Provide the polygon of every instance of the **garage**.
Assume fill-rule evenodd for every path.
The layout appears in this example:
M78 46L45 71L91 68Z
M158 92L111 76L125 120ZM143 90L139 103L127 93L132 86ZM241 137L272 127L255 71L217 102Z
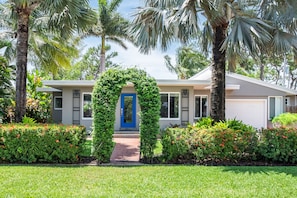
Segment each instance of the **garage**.
M252 125L254 127L259 129L262 128L266 128L267 126L267 100L265 99L226 99L226 119L234 119L241 120L246 124Z

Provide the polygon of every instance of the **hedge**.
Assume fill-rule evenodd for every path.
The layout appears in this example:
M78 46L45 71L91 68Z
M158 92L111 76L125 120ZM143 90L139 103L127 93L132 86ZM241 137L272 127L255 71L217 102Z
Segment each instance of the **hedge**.
M8 124L6 125L0 125L0 162L38 163L73 163L79 161L79 157L83 150L83 146L86 140L86 131L85 127L79 126L50 125L42 124L31 125L19 124Z
M162 133L161 140L163 148L163 155L165 162L176 163L201 163L207 161L227 161L248 160L252 159L256 157L255 149L257 137L256 131L252 131L244 132L239 130L229 129L219 129L215 128L205 129L192 130L188 129L168 128Z
M167 163L199 163L199 164L210 161L213 162L229 162L236 163L240 161L271 163L296 164L297 162L297 128L283 128L285 127L265 129L260 131L250 130L237 130L229 128L213 126L209 128L199 128L191 127L183 129L181 128L168 128L162 133L161 140L163 148L163 160Z

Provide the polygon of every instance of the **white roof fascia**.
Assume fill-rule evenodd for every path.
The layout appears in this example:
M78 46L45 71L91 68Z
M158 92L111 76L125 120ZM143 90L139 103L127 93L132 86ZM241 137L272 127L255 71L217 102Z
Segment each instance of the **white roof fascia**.
M209 66L207 67L198 73L193 76L188 79L190 80L210 80L211 78L211 66Z
M43 81L42 81L44 86L56 87L60 87L75 86L94 86L95 82L94 80L45 80Z
M225 90L239 90L240 89L240 85L232 84L227 84L225 88ZM206 86L208 87L203 88L208 90L211 89L211 86Z
M55 87L67 87L80 86L78 87L87 86L93 86L95 85L95 81L91 80L46 80L42 82L44 86ZM204 85L209 85L210 83L210 81L195 80L175 80L171 79L167 80L159 79L161 80L156 80L157 84L163 86L185 86ZM129 82L127 82L127 86L133 86L133 83Z
M62 90L50 87L39 87L35 90L37 90L37 92L62 92Z
M187 86L204 85L209 85L210 83L210 81L194 80L156 80L158 85L161 86Z

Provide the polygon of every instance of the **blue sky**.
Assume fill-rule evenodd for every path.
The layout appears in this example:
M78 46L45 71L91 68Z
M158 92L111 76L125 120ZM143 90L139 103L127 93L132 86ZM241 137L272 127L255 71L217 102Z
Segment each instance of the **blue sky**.
M115 44L109 43L107 44L111 45L111 50L118 52L118 57L114 58L112 61L121 65L124 67L133 67L135 66L139 68L143 69L152 76L158 79L177 79L176 75L168 71L164 63L164 56L169 55L174 62L177 46L175 43L167 52L163 52L159 49L153 50L150 54L146 55L139 53L138 49L131 44L127 42L128 49L125 50ZM118 7L118 12L122 14L122 16L126 18L131 20L132 13L135 13L135 8L144 4L142 0L123 0L119 8ZM93 37L91 38L85 39L84 44L85 42L86 48L99 45L100 39ZM98 0L90 0L90 5L97 9L97 4Z

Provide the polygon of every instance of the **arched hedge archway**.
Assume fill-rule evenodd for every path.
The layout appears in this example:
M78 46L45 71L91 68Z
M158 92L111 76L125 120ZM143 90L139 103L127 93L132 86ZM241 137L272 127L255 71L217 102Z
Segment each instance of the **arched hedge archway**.
M155 147L159 130L159 120L160 106L161 104L159 90L155 79L149 76L145 71L134 68L130 68L128 69L110 69L103 73L97 81L93 90L92 98L93 108L93 130L94 134L93 139L94 151L94 155L97 159L99 163L109 162L113 150L114 144L112 141L114 130L114 125L116 117L115 112L117 103L123 87L129 82L133 83L138 97L138 101L141 110L140 115L140 154L145 161L150 161L153 156L153 151Z

